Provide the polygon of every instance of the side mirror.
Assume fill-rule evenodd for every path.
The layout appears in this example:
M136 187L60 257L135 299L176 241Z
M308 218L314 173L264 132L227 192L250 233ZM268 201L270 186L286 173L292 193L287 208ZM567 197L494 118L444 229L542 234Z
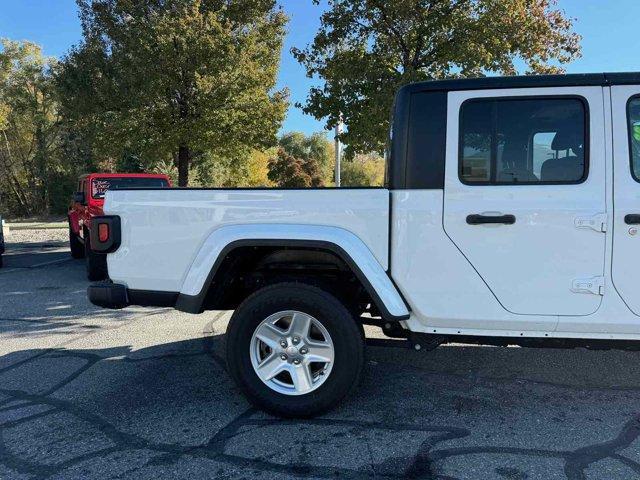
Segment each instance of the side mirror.
M75 192L73 196L73 200L75 203L79 203L83 205L85 205L86 204L84 192Z

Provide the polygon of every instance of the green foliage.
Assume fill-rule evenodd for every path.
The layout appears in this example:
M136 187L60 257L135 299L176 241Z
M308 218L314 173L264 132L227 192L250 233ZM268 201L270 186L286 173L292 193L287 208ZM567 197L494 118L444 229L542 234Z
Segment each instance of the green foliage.
M283 149L286 153L298 159L306 161L314 161L317 165L324 184L328 184L334 182L334 147L332 142L328 140L325 132L317 132L307 136L301 132L289 132L281 136L278 142L278 146Z
M572 21L556 8L553 0L328 0L329 7L321 18L321 26L312 44L303 50L293 48L292 53L306 69L309 76L324 79L324 85L312 89L304 107L305 112L319 119L327 118L327 128L332 129L337 124L341 115L348 128L341 138L348 146L347 154L352 157L355 151L382 151L389 128L389 115L395 93L400 86L417 81L459 76L481 76L491 72L509 75L517 73L516 64L523 63L529 73L547 73L563 71L560 66L580 56L579 36L572 32Z
M265 151L252 150L244 157L228 159L218 157L213 158L208 155L201 155L190 169L190 185L194 187L269 187L274 185L268 177L268 163L276 154L277 150L273 148ZM161 161L153 168L153 172L166 174L172 179L172 183L177 185L178 171L173 161Z
M70 197L77 189L78 177L79 173L62 167L51 173L49 177L49 208L40 212L35 213L40 214L46 212L53 214L62 214L66 213L70 204ZM20 216L24 215L24 212L20 211Z
M245 185L249 187L269 187L274 185L268 176L269 170L269 161L278 151L274 148L271 149L266 151L260 151L254 150L251 154L247 163L247 172Z
M270 160L268 164L268 178L278 187L298 188L319 187L323 186L323 181L318 162L312 158L305 159L297 158L286 152L283 148L279 148L275 157Z
M361 154L357 154L352 160L343 162L341 166L341 184L345 187L372 186L382 186L384 182L385 161L381 156L375 153L371 153L366 155Z
M218 156L212 157L202 162L196 167L197 172L197 180L201 186L212 186L230 188L261 186L266 186L270 183L266 177L266 171L259 172L263 162L262 168L266 170L267 153L255 150L243 152L233 158Z
M247 158L247 152L254 148L268 148L276 143L276 134L287 109L287 90L274 91L286 19L273 0L141 0L78 0L84 40L65 57L57 76L65 119L86 138L99 162L109 159L137 158L136 168L151 168L159 162L174 161L178 169L179 185L187 185L191 167L201 165L206 158Z
M51 185L54 180L60 181L60 175L63 169L57 152L59 133L58 115L54 92L49 73L54 61L43 56L40 47L30 42L15 42L4 38L1 42L0 63L0 199L2 208L13 214L43 214L49 211L51 203Z

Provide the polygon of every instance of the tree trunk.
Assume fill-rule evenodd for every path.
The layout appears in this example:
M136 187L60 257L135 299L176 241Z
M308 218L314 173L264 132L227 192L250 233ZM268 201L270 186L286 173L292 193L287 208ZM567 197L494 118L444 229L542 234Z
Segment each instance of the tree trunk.
M0 155L3 161L9 184L14 193L15 200L20 207L20 211L30 215L32 212L32 204L29 202L28 197L16 175L13 169L13 163L14 161L9 141L5 130L2 133L4 138L7 157Z
M184 144L179 146L178 155L178 187L187 187L188 185L189 178L190 150L188 146Z
M41 124L37 124L36 129L36 147L35 160L37 172L39 188L38 196L40 204L40 211L47 213L49 213L50 204L49 203L48 166L48 157L46 149L46 142L44 130Z

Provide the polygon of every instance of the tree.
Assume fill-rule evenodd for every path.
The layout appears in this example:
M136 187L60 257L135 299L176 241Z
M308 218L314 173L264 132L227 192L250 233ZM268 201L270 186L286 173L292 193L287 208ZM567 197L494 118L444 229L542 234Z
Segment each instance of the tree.
M257 150L253 150L246 155L246 157L222 158L218 157L209 161L200 162L196 169L196 177L199 184L203 186L211 186L235 188L250 187L267 187L272 186L272 182L268 177L268 165L270 161L277 153L277 149L274 147L263 151Z
M306 160L297 158L287 153L283 148L279 148L275 157L268 164L269 171L268 178L279 187L299 188L318 187L323 186L323 180L320 174L320 170L317 162L313 159Z
M286 19L274 0L108 0L78 0L84 40L67 55L57 78L66 118L92 138L93 148L101 155L118 159L134 158L147 168L160 161L174 159L178 172L178 185L188 185L190 166L201 156L246 157L252 148L264 148L276 144L276 135L287 109L287 90L274 91Z
M385 162L383 158L374 152L369 154L356 154L352 160L343 162L341 172L342 186L348 187L371 186L382 186L384 181L384 174Z
M293 55L305 67L309 77L320 77L325 84L311 89L303 111L319 119L326 118L328 130L335 127L341 114L349 129L341 137L348 146L348 154L352 156L355 151L382 151L389 129L389 115L395 92L401 86L411 82L452 77L482 76L489 73L516 74L518 64L526 65L526 73L549 73L562 71L561 66L580 56L580 36L572 32L572 21L556 8L553 0L328 0L329 6L321 18L321 26L312 44L303 50L292 48Z
M270 160L273 156L275 149L271 149L271 151L264 152L255 150L251 154L247 163L247 168L246 181L244 182L244 186L253 187L267 187L272 186L272 183L268 176L269 172L269 164Z
M55 153L59 127L57 115L57 106L49 73L53 60L43 56L39 46L30 42L19 42L3 39L0 55L0 173L0 192L4 193L2 201L14 212L23 214L48 213L50 206L50 184L59 167Z
M282 135L278 142L279 147L283 149L286 153L296 158L306 161L312 161L316 162L322 177L326 183L333 181L334 159L334 148L332 142L328 140L325 133L321 132L317 132L308 136L301 132L290 132Z

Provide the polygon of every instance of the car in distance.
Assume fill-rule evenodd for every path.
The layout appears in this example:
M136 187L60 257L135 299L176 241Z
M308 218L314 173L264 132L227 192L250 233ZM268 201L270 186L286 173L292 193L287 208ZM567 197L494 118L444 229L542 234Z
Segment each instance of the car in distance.
M78 179L77 190L74 194L68 213L69 237L71 254L73 258L85 258L87 275L89 280L100 280L106 277L106 261L104 255L92 251L90 247L90 237L88 233L94 217L103 215L104 198L106 191L124 188L166 188L172 186L169 177L162 174L146 174L95 173L82 176Z
M639 348L640 332L640 73L468 79L419 83L403 87L396 97L385 188L361 189L254 190L192 189L135 191L118 189L107 193L103 217L97 218L91 228L92 247L107 255L109 282L89 286L88 297L96 305L117 308L131 304L171 306L192 314L211 309L234 310L226 335L228 371L252 403L281 416L310 416L326 411L354 389L363 367L364 324L378 325L386 335L415 348L429 349L446 342L503 345L614 348Z

